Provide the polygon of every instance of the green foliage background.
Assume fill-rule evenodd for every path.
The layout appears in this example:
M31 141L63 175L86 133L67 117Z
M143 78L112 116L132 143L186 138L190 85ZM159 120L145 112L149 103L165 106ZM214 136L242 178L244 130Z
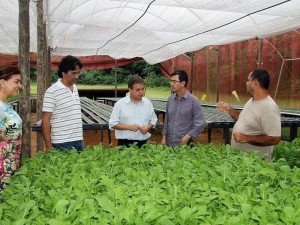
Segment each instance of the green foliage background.
M117 83L126 85L129 78L134 75L138 75L145 79L147 86L152 87L169 87L169 79L164 75L161 72L158 64L151 65L142 60L143 61L138 61L131 64L126 65L122 67L100 70L82 70L82 74L78 80L77 84L88 85L115 85L115 72L117 72ZM36 77L36 70L32 68L31 73L31 82L36 83L37 78ZM53 71L52 78L52 82L55 82L58 78L57 71Z

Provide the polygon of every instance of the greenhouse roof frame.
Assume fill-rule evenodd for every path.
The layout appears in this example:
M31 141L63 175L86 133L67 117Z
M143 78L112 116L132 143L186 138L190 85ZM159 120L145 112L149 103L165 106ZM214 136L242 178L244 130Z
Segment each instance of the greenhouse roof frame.
M44 0L44 22L46 22L48 45L53 47L53 55L73 55L78 56L107 55L115 59L141 57L150 63L158 63L187 52L192 52L210 45L219 45L257 38L264 38L300 28L300 0L165 0L63 0ZM14 0L1 0L0 5L0 53L11 54L18 54L18 19L19 14L18 1ZM31 37L30 51L35 53L37 48L36 11L36 1L30 1L30 33Z

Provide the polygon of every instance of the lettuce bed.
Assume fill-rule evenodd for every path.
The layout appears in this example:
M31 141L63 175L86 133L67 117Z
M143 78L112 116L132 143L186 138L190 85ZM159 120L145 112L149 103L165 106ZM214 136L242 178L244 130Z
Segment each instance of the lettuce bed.
M300 168L300 138L296 138L291 142L283 141L279 144L275 146L274 151L272 156L274 161L276 161L283 158L285 159L291 168L296 167Z
M165 225L179 224L300 224L300 171L296 166L293 170L282 160L269 164L259 159L255 154L247 155L239 151L233 150L228 146L200 145L191 149L187 146L173 149L164 146L148 145L140 150L133 147L124 150L114 149L105 149L102 145L86 150L80 154L74 151L67 153L53 151L47 154L40 153L34 158L26 160L22 167L11 180L9 185L2 194L2 202L0 206L0 224L60 225L77 224L161 224Z

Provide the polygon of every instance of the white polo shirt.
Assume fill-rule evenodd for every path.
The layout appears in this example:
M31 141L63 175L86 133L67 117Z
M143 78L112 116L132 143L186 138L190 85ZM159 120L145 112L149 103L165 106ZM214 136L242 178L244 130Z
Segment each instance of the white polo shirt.
M83 133L81 111L80 100L77 88L75 84L73 86L73 92L59 80L49 88L47 90L44 96L42 112L51 112L52 114L50 122L51 126L51 143L55 144L83 140Z

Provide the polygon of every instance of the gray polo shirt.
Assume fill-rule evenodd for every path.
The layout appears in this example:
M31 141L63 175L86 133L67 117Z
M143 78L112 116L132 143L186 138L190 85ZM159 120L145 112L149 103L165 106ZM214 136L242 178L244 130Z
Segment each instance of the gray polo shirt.
M270 136L281 137L281 120L280 111L277 105L273 99L269 95L265 98L260 100L256 100L254 101L252 97L245 105L242 111L239 115L239 117L233 128L233 132L231 133L239 132L243 133L247 135L259 135L264 134ZM237 143L234 139L232 134L231 145L234 148L238 148L248 153L255 151L257 151L261 157L265 157L270 162L274 146L257 146L246 143Z
M188 134L193 138L199 135L200 132L204 129L205 125L205 120L202 111L201 105L198 99L193 95L187 91L179 101L175 94L171 95L168 99L165 118L163 131L162 134L167 136L167 145L174 147L178 145L183 137Z

